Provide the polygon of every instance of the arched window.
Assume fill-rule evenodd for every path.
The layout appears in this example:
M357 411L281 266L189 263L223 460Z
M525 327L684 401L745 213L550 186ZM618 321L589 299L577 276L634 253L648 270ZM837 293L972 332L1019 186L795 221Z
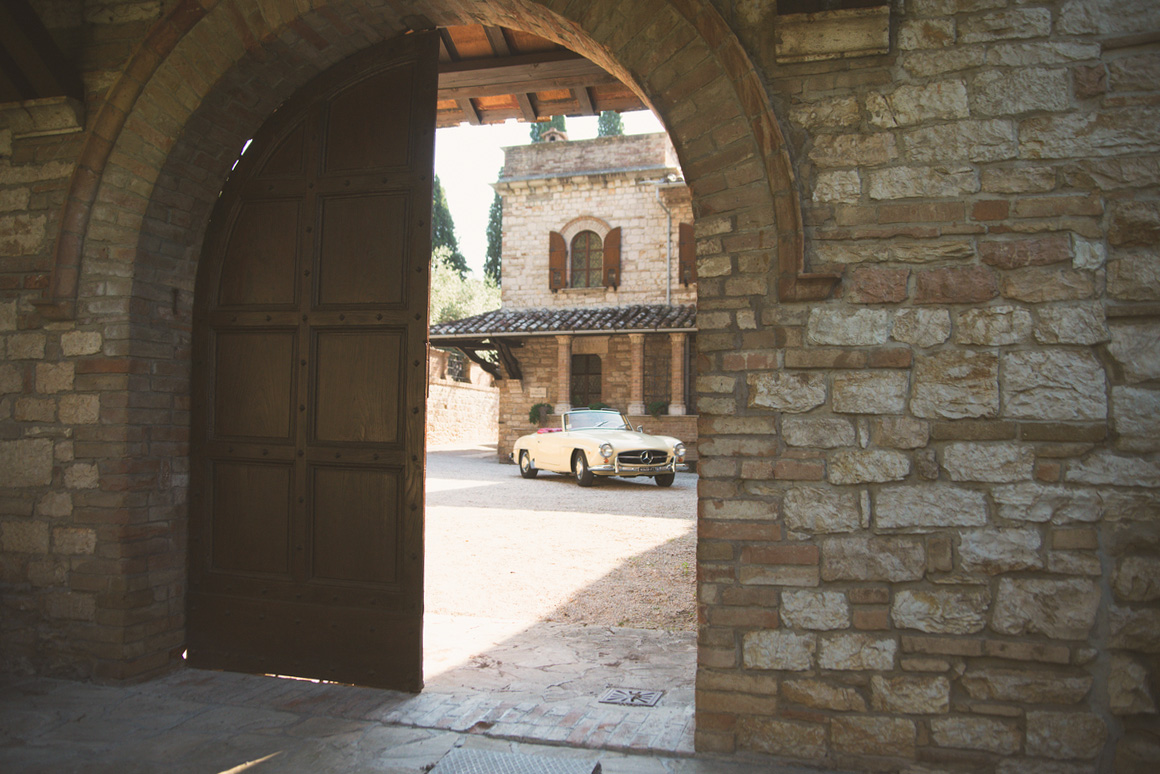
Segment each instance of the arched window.
M587 230L579 233L572 239L571 248L571 275L570 286L575 288L602 287L603 247L601 237L593 231Z

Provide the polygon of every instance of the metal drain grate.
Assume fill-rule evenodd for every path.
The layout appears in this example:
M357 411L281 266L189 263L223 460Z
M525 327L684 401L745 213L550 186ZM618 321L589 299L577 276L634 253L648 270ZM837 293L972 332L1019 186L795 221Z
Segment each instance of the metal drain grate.
M665 691L613 688L604 693L598 701L600 703L628 706L655 707Z
M601 774L601 764L597 761L523 754L477 749L455 748L442 758L430 774Z

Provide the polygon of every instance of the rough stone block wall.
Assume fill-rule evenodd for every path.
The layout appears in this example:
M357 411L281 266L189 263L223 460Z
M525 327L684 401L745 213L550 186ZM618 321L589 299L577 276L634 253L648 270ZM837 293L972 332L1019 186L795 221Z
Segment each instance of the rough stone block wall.
M491 377L476 364L468 361L466 365L468 381L459 381L449 377L447 368L448 352L431 348L428 365L428 392L426 422L427 431L426 440L428 447L458 443L495 443L497 439L499 392Z
M693 222L690 193L684 186L663 188L659 205L656 185L640 184L639 180L657 180L669 173L680 174L665 134L599 138L587 141L543 143L508 149L504 173L497 187L503 197L503 256L502 305L509 309L619 306L666 303L666 266L669 279L669 297L674 305L696 303L696 288L679 283L679 224ZM617 289L568 287L553 293L548 286L549 232L561 232L569 243L576 228L589 228L601 233L621 227L621 285ZM667 235L669 218L664 208L671 210L671 263ZM645 172L632 171L641 166L659 166L663 168ZM544 164L546 171L532 172L536 164ZM569 230L579 220L590 222Z
M680 170L675 150L665 133L596 138L592 140L527 144L506 149L502 178L507 179L551 177L563 177L621 170L636 170L654 179L671 170Z
M1047 5L915 0L898 19L897 52L887 58L782 66L767 81L800 167L809 266L843 273L836 297L826 302L769 304L754 319L742 311L715 312L748 291L702 275L699 313L701 456L699 747L760 751L831 764L890 770L916 759L935 770L1140 771L1160 757L1156 701L1160 687L1159 497L1160 324L1158 47L1156 35L1137 35L1141 18L1157 30L1156 6L1069 2ZM710 217L697 222L702 252L719 224Z

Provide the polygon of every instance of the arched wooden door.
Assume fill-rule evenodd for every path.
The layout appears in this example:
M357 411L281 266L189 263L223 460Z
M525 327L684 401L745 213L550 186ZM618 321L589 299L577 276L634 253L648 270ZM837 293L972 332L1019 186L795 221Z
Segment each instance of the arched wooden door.
M199 272L195 312L190 577L187 627L189 662L196 667L300 676L415 691L421 687L424 438L428 277L438 37L422 34L406 36L342 62L305 87L261 128L229 179L212 217Z

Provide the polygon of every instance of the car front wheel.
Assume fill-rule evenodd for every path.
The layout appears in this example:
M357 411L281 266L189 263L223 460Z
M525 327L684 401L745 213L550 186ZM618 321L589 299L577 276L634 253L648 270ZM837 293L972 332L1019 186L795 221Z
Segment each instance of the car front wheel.
M661 487L669 487L674 483L675 477L675 473L665 473L663 474L659 474L654 477L657 485Z
M539 472L537 468L533 467L528 452L524 450L520 452L519 463L520 474L523 478L528 479L535 478Z
M592 485L594 481L594 476L589 467L584 453L578 450L573 457L573 470L577 483L583 487L588 487Z

